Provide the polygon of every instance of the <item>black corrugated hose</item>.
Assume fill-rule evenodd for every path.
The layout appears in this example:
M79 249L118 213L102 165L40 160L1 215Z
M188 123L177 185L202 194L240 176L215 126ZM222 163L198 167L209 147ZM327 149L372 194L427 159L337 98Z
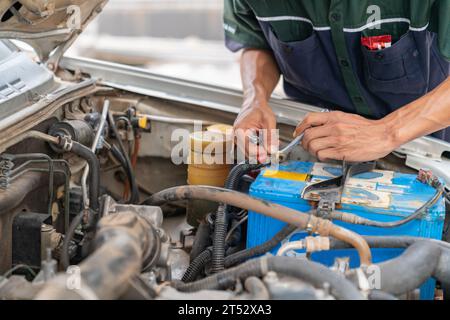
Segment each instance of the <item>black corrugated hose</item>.
M212 249L213 248L207 248L194 259L192 260L184 274L182 278L182 281L188 283L186 282L191 282L197 279L198 276L203 269L206 265L207 263L211 261Z
M254 257L265 254L274 248L283 240L296 230L295 226L287 225L276 234L273 238L258 246L240 251L225 258L224 263L225 268L228 268ZM211 260L212 252L212 248L208 248L199 255L193 260L183 276L182 281L186 282L190 282L195 280L203 269Z
M230 215L229 215L233 208L224 204L220 204L215 217L213 237L213 242L212 261L211 272L214 273L224 270L225 253L226 251L225 247L226 243L225 239L226 237ZM243 163L235 166L230 172L225 183L225 188L231 190L235 190L238 188L241 177L251 171L261 168L264 165L258 164L253 164Z
M216 214L214 225L213 243L212 260L211 272L216 273L222 271L224 268L224 262L226 249L225 246L226 242L225 240L227 232L227 227L225 211L225 204L220 204Z

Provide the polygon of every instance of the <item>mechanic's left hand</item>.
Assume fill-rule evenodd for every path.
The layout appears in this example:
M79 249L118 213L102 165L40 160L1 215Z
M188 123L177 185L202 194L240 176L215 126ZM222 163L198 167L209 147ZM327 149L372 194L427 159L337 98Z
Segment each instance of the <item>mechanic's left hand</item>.
M372 161L383 157L387 155L397 147L393 134L382 120L369 120L358 115L336 111L325 113L310 113L305 118L297 127L294 133L295 136L305 133L302 144L305 149L321 161L332 160L342 160L354 162Z

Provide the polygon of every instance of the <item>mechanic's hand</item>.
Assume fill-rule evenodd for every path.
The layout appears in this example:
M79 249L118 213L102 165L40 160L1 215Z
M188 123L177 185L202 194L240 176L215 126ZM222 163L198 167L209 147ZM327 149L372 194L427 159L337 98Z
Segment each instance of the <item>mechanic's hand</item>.
M269 155L278 151L278 141L272 141L272 130L276 130L276 119L273 112L267 103L259 103L256 102L243 107L234 124L234 129L236 137L236 141L241 152L245 153L245 156L250 159L256 159L261 163L265 163ZM264 137L263 144L259 146L253 143L249 140L249 136L259 134Z
M305 133L302 143L303 148L315 156L321 161L334 160L342 160L354 162L372 161L383 157L387 155L393 150L398 147L394 142L393 136L388 127L382 120L369 120L358 115L337 111L326 113L310 113L305 118L297 127L294 133L295 136Z

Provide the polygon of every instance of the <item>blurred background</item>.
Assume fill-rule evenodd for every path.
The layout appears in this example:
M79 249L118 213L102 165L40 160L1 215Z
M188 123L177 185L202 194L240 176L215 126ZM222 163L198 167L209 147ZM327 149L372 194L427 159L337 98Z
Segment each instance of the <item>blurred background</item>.
M79 38L69 52L69 54L101 59L144 67L156 73L216 85L239 89L241 88L239 72L239 54L233 54L225 48L222 24L223 0L109 0L104 10Z

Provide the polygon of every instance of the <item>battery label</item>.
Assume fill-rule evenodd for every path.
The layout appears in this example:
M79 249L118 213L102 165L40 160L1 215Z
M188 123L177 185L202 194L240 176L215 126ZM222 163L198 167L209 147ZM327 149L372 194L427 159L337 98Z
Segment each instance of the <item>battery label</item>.
M309 176L307 173L300 173L283 171L277 170L272 170L268 169L264 172L263 176L267 178L271 178L278 179L296 181L301 181L303 182L308 180Z

